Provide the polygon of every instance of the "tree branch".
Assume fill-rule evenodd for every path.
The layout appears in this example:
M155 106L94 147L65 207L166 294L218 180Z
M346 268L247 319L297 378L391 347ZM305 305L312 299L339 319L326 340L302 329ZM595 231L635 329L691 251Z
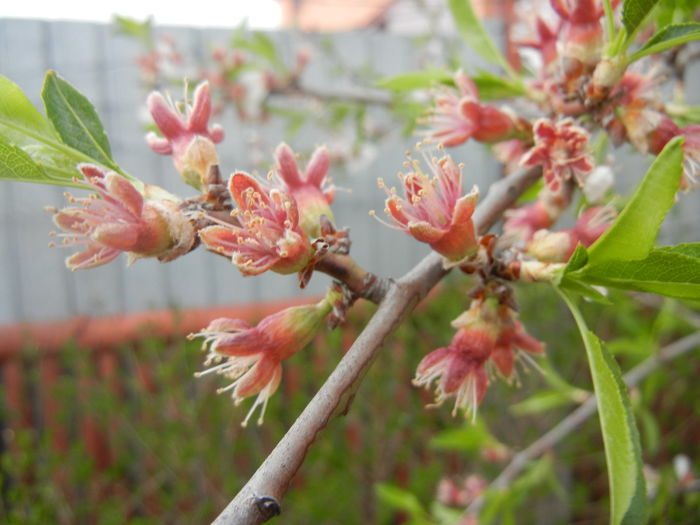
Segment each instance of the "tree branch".
M553 447L581 425L597 411L596 395L592 395L587 400L549 431L543 435L525 449L515 455L511 461L490 485L489 490L501 490L507 488L517 477L528 463ZM633 387L662 365L700 346L700 332L696 332L662 348L657 354L649 358L625 374L622 378L629 387ZM473 501L465 510L464 517L478 514L484 503L484 499L482 495Z
M409 272L397 281L390 281L385 295L372 318L330 376L278 444L248 482L215 520L215 525L245 525L260 524L278 514L280 509L277 502L284 496L292 479L301 465L309 448L318 435L334 417L347 413L360 382L386 340L400 325L405 318L448 271L443 268L442 259L437 253L431 253ZM484 234L531 184L541 175L540 169L534 168L519 171L492 185L487 195L475 212L474 219L478 233Z

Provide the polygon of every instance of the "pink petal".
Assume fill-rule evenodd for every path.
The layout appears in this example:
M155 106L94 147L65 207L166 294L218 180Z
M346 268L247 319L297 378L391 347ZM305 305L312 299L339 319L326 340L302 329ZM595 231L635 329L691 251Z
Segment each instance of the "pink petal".
M222 355L244 357L260 353L266 351L269 343L263 333L256 328L250 328L245 330L233 333L226 333L219 336L215 339L211 349L216 352Z
M298 187L303 184L294 153L290 147L285 143L281 143L277 148L275 152L275 157L277 161L277 169L280 176L288 187L290 189Z
M156 125L165 137L169 139L175 138L186 132L180 117L170 106L162 95L157 92L152 92L147 99L147 107Z
M208 249L221 253L229 257L233 256L233 252L237 250L239 245L238 240L241 234L241 230L230 227L218 226L210 226L199 230L199 237Z
M172 148L169 140L158 136L155 132L149 132L146 137L146 140L149 146L155 153L163 155L168 155L172 154Z
M414 221L408 223L408 231L417 241L428 243L433 243L439 241L444 235L446 231L436 228L427 222L412 222Z
M102 246L96 243L90 243L87 249L72 256L66 259L66 264L68 268L74 271L76 270L96 267L108 263L119 255L121 251Z
M229 181L228 188L231 195L241 210L247 210L248 206L243 193L250 188L256 193L260 195L263 201L269 203L269 199L266 193L252 176L244 172L235 172L231 177Z
M123 251L131 251L138 240L139 234L139 230L132 224L107 223L99 226L95 229L92 235L93 239L101 244L113 249Z
M55 224L60 228L67 231L78 234L87 234L91 230L91 226L86 220L86 212L84 208L66 208L55 214L53 218Z
M241 319L218 318L213 320L212 320L206 328L205 331L210 332L236 332L246 330L251 328L251 325L247 322Z
M257 394L269 384L279 383L281 375L281 364L275 360L263 358L241 378L234 392L234 396L238 398L245 398ZM276 389L276 385L270 393L271 395Z
M474 186L470 193L462 197L456 202L451 223L456 224L466 223L467 221L471 221L471 218L475 210L479 195L478 187Z
M235 252L232 256L232 262L239 270L243 274L247 276L253 276L261 274L270 269L281 260L279 257L270 254L260 255L258 254L254 255L249 253Z
M142 196L131 183L121 176L113 172L107 175L105 183L108 192L137 217L141 216L144 201Z
M209 83L206 81L199 84L195 91L192 109L188 123L188 131L204 135L208 134L207 126L211 115L211 96Z
M329 153L326 147L318 147L315 151L308 164L305 172L306 182L320 188L325 178L330 166L330 158Z

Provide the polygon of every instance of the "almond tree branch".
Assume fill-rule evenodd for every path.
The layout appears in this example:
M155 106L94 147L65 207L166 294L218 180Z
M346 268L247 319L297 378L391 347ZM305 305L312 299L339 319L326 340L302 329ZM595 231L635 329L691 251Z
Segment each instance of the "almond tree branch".
M506 489L529 463L557 444L581 425L597 412L596 395L592 395L588 399L550 430L539 438L525 449L516 454L510 462L489 486L489 491ZM700 332L695 332L664 347L655 355L647 359L624 375L623 380L629 387L633 387L665 363L673 360L700 346ZM484 499L482 495L473 501L465 510L464 517L478 514L484 503Z
M386 292L377 310L362 332L314 397L267 458L246 484L213 523L217 525L250 525L263 523L280 512L278 501L284 496L292 479L301 465L311 444L332 419L347 412L360 382L386 340L412 311L418 303L447 273L438 254L432 253L397 281L388 281ZM516 200L542 174L538 167L519 171L492 185L487 195L475 212L474 221L479 234L484 234Z

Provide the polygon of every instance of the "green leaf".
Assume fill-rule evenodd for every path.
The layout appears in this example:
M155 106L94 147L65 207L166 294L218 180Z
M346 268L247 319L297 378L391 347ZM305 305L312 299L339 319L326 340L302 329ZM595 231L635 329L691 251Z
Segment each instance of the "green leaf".
M647 505L645 483L643 474L640 441L626 386L623 381L618 365L596 336L588 329L584 320L574 301L564 292L560 292L575 319L585 346L595 390L605 450L611 496L611 525L645 523L647 512Z
M21 146L39 141L55 141L60 140L49 122L28 99L19 87L6 77L0 75L0 138L4 138L9 142Z
M433 436L430 441L430 447L437 450L452 450L467 453L475 452L487 446L498 444L498 442L492 435L480 419L477 419L474 424L468 424L460 428L451 428L440 432Z
M655 160L634 195L613 224L588 250L588 265L610 260L636 260L645 258L653 246L662 222L673 203L679 187L683 161L682 137L676 137L668 143Z
M467 44L483 58L489 62L499 65L512 76L515 76L511 68L502 54L488 34L481 22L476 15L470 0L449 0L449 5L456 25L462 37Z
M412 524L422 525L430 523L428 512L423 507L417 497L412 493L390 484L382 483L377 483L375 486L375 492L379 501L387 507L405 512L409 515Z
M570 273L568 277L591 284L628 290L633 290L657 294L675 298L695 300L700 298L700 244L688 244L652 250L645 259L630 261L610 260L595 264L590 264L575 272Z
M0 141L0 180L15 180L29 182L45 182L47 177L41 167L35 163L27 153L17 146L4 142Z
M625 0L623 4L622 15L622 20L628 35L634 34L640 25L660 0Z
M524 400L510 406L509 410L516 416L520 416L532 414L536 414L550 411L555 408L572 403L572 399L568 396L561 392L553 390L544 390L536 393Z
M683 104L667 103L664 108L666 113L673 118L674 121L681 127L687 125L700 123L700 106L690 106Z
M409 91L419 89L425 89L433 87L436 83L449 84L454 85L452 73L446 71L436 70L427 70L425 71L409 72L381 79L377 81L376 86L380 88L398 92Z
M629 61L630 63L649 55L662 52L673 47L692 41L700 39L700 23L690 22L689 23L670 25L663 28L656 33L638 50L630 56Z
M46 181L35 181L44 183L85 188L90 187L86 184L81 182L80 175L77 169L77 160L62 151L43 144L35 144L23 147L24 152L29 155L34 162L40 166L47 177Z
M588 284L570 276L571 275L564 275L558 285L563 289L574 293L597 303L609 306L613 304L605 295Z
M153 47L152 26L153 18L149 17L142 21L136 19L118 15L114 15L113 21L115 33L130 36L136 38L145 46L150 49Z
M274 42L261 32L254 32L247 36L243 27L235 32L232 38L231 43L233 47L251 52L266 60L277 68L284 69L284 66L279 57Z
M46 75L42 93L42 97L48 117L64 143L85 154L95 161L114 170L119 171L118 167L111 157L111 152L105 131L95 109L88 99L53 71L49 71Z
M519 82L513 82L499 76L483 71L479 71L479 73L471 77L477 88L479 93L479 100L491 100L518 97L525 94L525 88L523 84Z

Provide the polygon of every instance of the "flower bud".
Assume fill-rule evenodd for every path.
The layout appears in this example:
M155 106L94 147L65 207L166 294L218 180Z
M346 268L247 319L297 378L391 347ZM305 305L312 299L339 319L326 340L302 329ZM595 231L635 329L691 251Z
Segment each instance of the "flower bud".
M219 160L214 144L223 140L223 129L216 124L210 128L208 122L211 115L211 94L208 82L203 82L195 89L193 106L185 105L184 114L170 99L166 100L159 92L153 92L148 96L147 105L156 125L164 137L159 137L154 133L149 133L147 140L150 146L156 153L173 156L174 165L186 183L200 190L203 189L210 166L218 164Z
M320 227L321 217L325 215L330 221L334 220L330 206L335 198L335 188L328 183L327 173L330 165L329 151L324 147L317 148L310 160L303 175L299 170L294 152L287 144L281 143L275 151L276 165L276 172L283 184L284 188L295 200L299 210L301 227L310 237L318 237L320 233Z

